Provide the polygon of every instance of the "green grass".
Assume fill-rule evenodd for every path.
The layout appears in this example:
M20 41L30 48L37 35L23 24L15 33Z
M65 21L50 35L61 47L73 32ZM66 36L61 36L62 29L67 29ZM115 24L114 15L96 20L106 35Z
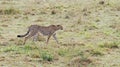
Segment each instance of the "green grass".
M48 52L44 51L42 52L41 53L41 58L45 61L53 61L53 59L54 59L52 54Z
M103 52L102 49L96 48L98 49L93 49L90 53L94 56L101 56L105 54Z
M68 50L66 49L59 49L58 54L58 55L63 56L65 56L68 52Z
M0 14L5 15L3 14L7 15L11 15L18 14L20 13L20 11L14 8L9 8L5 9L2 9L0 10Z
M98 45L102 48L119 48L119 42L115 41L117 42L112 42L104 43L100 45Z
M34 64L37 67L67 67L119 67L120 53L119 46L120 48L120 41L119 43L120 38L119 33L120 35L119 28L120 30L119 24L120 20L119 19L119 10L119 5L120 1L118 0L104 0L104 4L100 4L101 0L80 0L74 1L72 0L68 1L63 0L59 1L55 0L49 1L41 0L40 2L37 0L35 1L31 0L27 1L23 0L14 0L7 1L1 0L0 3L1 8L0 9L0 19L1 17L0 24L0 62L1 60L0 66L9 67L28 67L26 66L32 67ZM28 26L29 26L33 24L43 25L47 26L51 24L55 24L55 25L59 24L63 26L64 30L56 32L57 33L57 37L60 43L61 44L56 44L55 40L51 37L48 45L45 45L45 38L47 37L43 37L43 41L42 39L41 41L42 37L41 35L40 41L34 42L32 42L32 38L27 41L25 45L22 45L24 40L24 38L19 38L15 37L19 34L23 34L26 33ZM15 62L18 61L20 62Z
M11 46L3 48L2 47L1 52L10 52L19 50L20 49L16 46Z

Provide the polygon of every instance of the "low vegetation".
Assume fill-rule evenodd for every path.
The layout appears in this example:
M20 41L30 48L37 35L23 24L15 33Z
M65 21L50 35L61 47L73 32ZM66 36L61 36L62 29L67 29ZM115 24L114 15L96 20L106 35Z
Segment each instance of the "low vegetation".
M21 13L20 12L20 11L14 8L8 8L6 9L1 9L0 11L0 15L13 15Z
M0 0L0 31L0 67L119 67L120 65L120 41L119 43L120 37L120 30L119 32L120 26L120 17L119 13L120 9L119 3L120 5L120 0L75 0L77 1L71 0L63 0L59 1L55 0L50 1L48 0L27 0L29 1L21 0ZM62 31L58 31L56 36L58 37L59 43L58 45L52 37L51 38L48 45L45 44L46 37L42 36L40 36L38 41L34 42L33 43L32 38L27 41L25 45L22 44L24 39L25 38L19 38L15 37L19 34L23 34L26 33L28 25L29 26L33 24L36 24L46 26L53 24L57 25L58 24L62 25L64 30Z
M113 43L109 42L111 43L104 43L100 45L98 45L102 48L119 48L119 42L111 42Z

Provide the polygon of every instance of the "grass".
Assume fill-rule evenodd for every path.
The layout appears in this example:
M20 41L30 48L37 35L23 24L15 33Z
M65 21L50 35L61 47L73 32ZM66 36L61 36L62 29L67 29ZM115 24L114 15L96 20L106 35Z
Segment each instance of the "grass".
M53 61L53 59L54 59L52 54L48 52L42 52L41 54L41 58L45 61Z
M92 63L92 59L91 61L88 57L83 56L85 57L82 56L82 57L77 56L79 57L74 57L70 62L69 64L68 62L68 67L81 67L93 65L90 63Z
M102 50L103 49L98 48L97 49L93 49L90 53L94 56L100 56L104 55L104 54Z
M0 14L2 15L6 14L4 15L10 15L19 14L20 12L20 11L14 8L9 8L5 9L1 9L0 11Z
M58 55L63 56L65 56L68 51L66 50L68 49L61 49L58 51Z
M1 0L0 3L1 8L0 11L0 45L0 66L9 67L27 67L27 66L31 67L34 65L37 67L118 67L120 66L119 62L120 58L120 52L119 48L120 42L119 43L120 38L119 33L120 35L119 28L120 30L119 24L120 20L119 19L119 5L120 1L116 0L107 0L103 1L99 0L80 0L74 1L72 0L68 1L64 0L58 1L54 0L50 1L42 0L41 1L37 0L33 1L33 0L26 1L22 0L15 0L5 1ZM24 38L19 38L15 37L19 34L23 34L26 33L28 26L32 25L33 24L44 25L46 26L51 24L55 24L55 25L59 24L63 26L64 30L56 32L57 33L57 37L60 43L61 44L56 44L56 43L52 37L51 37L48 45L45 45L45 37L40 36L39 41L33 43L31 39L27 41L25 45L22 45ZM15 61L20 61L18 62Z
M98 45L102 48L119 48L119 42L111 42L109 43L104 43L100 45Z
M6 52L17 51L19 48L16 46L10 46L8 47L7 47L3 49L1 49L1 52Z

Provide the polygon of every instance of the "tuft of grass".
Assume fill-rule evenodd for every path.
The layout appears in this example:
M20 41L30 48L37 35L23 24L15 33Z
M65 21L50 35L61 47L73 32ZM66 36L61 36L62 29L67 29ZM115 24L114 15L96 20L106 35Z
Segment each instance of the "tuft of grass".
M24 20L28 20L29 19L28 16L24 16L23 18Z
M28 55L33 58L40 58L40 50L31 50L29 54Z
M57 50L58 55L62 56L63 57L68 56L71 57L69 56L74 54L74 52L73 54L74 50L75 49L71 50L71 46L69 47L70 46L66 47L59 48L58 52Z
M97 49L95 49L90 52L90 53L95 56L100 56L104 55L102 51Z
M38 49L38 47L34 45L25 45L23 48L23 49L28 50Z
M89 52L89 54L91 54L93 56L100 56L104 55L104 49L99 47L95 47L94 45L88 45L87 48L88 49L84 51Z
M20 12L20 11L14 8L9 8L7 9L2 9L0 10L0 14L10 15L19 14Z
M99 47L104 48L119 48L119 43L117 42L112 42L110 43L104 43L100 45L99 46Z
M48 52L44 51L41 53L41 58L45 61L53 61L54 57L53 59L53 55Z
M20 49L16 46L10 46L5 48L4 48L0 50L0 51L5 52L7 52L16 51Z
M84 35L86 39L90 39L92 36L92 34L88 32L84 32L86 33Z
M75 57L78 56L83 57L88 55L89 53L84 50L83 50L79 48L76 49L78 50L74 49L76 50L71 50L73 51L71 57Z
M83 56L85 57L81 57L80 56L76 57L72 58L73 59L69 62L71 63L68 63L68 67L82 67L90 65L92 62L92 60L87 57Z
M80 17L77 22L77 24L82 24L82 22L81 17Z
M65 49L61 49L63 50L59 50L58 53L60 56L65 56L67 52Z
M83 51L79 51L77 54L77 56L84 56L84 52Z

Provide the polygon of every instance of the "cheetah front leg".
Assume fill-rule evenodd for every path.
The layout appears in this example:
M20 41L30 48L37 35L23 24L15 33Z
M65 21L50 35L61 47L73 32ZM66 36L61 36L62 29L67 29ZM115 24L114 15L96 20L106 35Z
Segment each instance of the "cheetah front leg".
M58 40L56 36L56 32L54 35L53 33L53 37L57 43L58 44L59 44Z

